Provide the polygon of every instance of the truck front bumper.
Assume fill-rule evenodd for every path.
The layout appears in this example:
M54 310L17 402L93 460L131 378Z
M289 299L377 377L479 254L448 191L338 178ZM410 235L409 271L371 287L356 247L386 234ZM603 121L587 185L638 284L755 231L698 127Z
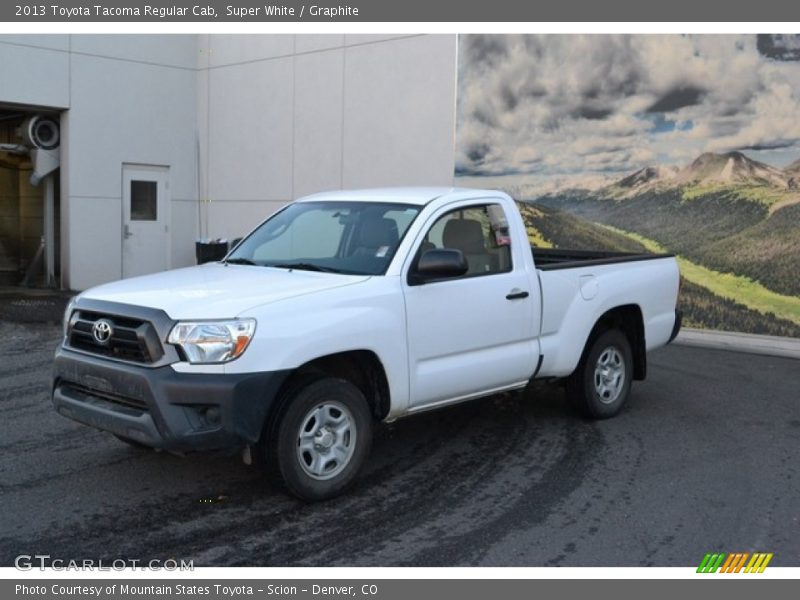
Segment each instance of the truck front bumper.
M55 357L52 399L57 412L71 419L152 447L179 452L226 449L234 450L257 441L279 390L288 375L288 371L240 374L198 374L176 372L170 365L152 368L91 356L59 347Z

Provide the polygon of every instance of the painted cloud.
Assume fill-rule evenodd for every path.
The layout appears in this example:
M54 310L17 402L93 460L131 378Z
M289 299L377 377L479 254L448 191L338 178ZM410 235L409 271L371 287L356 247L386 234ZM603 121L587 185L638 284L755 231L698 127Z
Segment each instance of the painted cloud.
M649 164L671 165L684 164L703 152L746 151L751 157L781 167L800 155L800 38L795 36L649 35L465 35L460 37L456 174L462 176L490 176L523 175L548 178L578 174L608 176L633 171Z

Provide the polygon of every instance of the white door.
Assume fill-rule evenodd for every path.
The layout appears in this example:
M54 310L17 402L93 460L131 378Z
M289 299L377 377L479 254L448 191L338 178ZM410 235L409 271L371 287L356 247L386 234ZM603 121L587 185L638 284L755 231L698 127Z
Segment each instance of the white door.
M122 185L123 218L122 239L122 273L125 278L167 270L169 266L169 204L168 167L140 165L123 165Z
M530 249L512 249L506 220L500 204L483 204L451 209L438 216L418 244L422 251L434 248L454 248L463 251L470 268L466 276L411 286L404 277L404 293L406 301L411 395L410 409L481 394L487 391L512 387L524 383L533 375L538 358L538 300L528 275L511 261L521 262L519 253Z

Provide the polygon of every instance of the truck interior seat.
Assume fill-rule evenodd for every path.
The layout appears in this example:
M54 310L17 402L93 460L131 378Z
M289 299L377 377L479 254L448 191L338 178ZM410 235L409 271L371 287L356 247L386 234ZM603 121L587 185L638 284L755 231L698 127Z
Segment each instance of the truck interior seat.
M380 218L368 219L362 223L358 232L358 237L356 248L353 253L353 256L365 256L382 258L387 255L388 250L397 246L399 239L397 224L393 219L385 218Z
M489 272L492 267L491 257L486 247L482 226L479 221L471 219L452 219L446 223L442 236L442 240L445 247L461 250L467 261L469 268L467 274L475 274Z

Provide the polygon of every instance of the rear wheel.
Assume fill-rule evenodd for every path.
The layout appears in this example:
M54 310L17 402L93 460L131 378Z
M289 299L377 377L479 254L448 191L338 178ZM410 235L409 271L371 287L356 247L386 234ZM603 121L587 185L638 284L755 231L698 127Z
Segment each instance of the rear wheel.
M577 369L567 380L567 395L579 411L588 417L598 419L608 418L618 414L625 404L630 393L633 368L630 344L624 333L616 329L603 332L593 340Z
M313 501L331 498L341 493L353 484L370 450L372 437L372 419L367 401L361 391L349 381L324 376L292 391L273 433L273 439L267 441L272 450L268 456L290 491L300 498Z

